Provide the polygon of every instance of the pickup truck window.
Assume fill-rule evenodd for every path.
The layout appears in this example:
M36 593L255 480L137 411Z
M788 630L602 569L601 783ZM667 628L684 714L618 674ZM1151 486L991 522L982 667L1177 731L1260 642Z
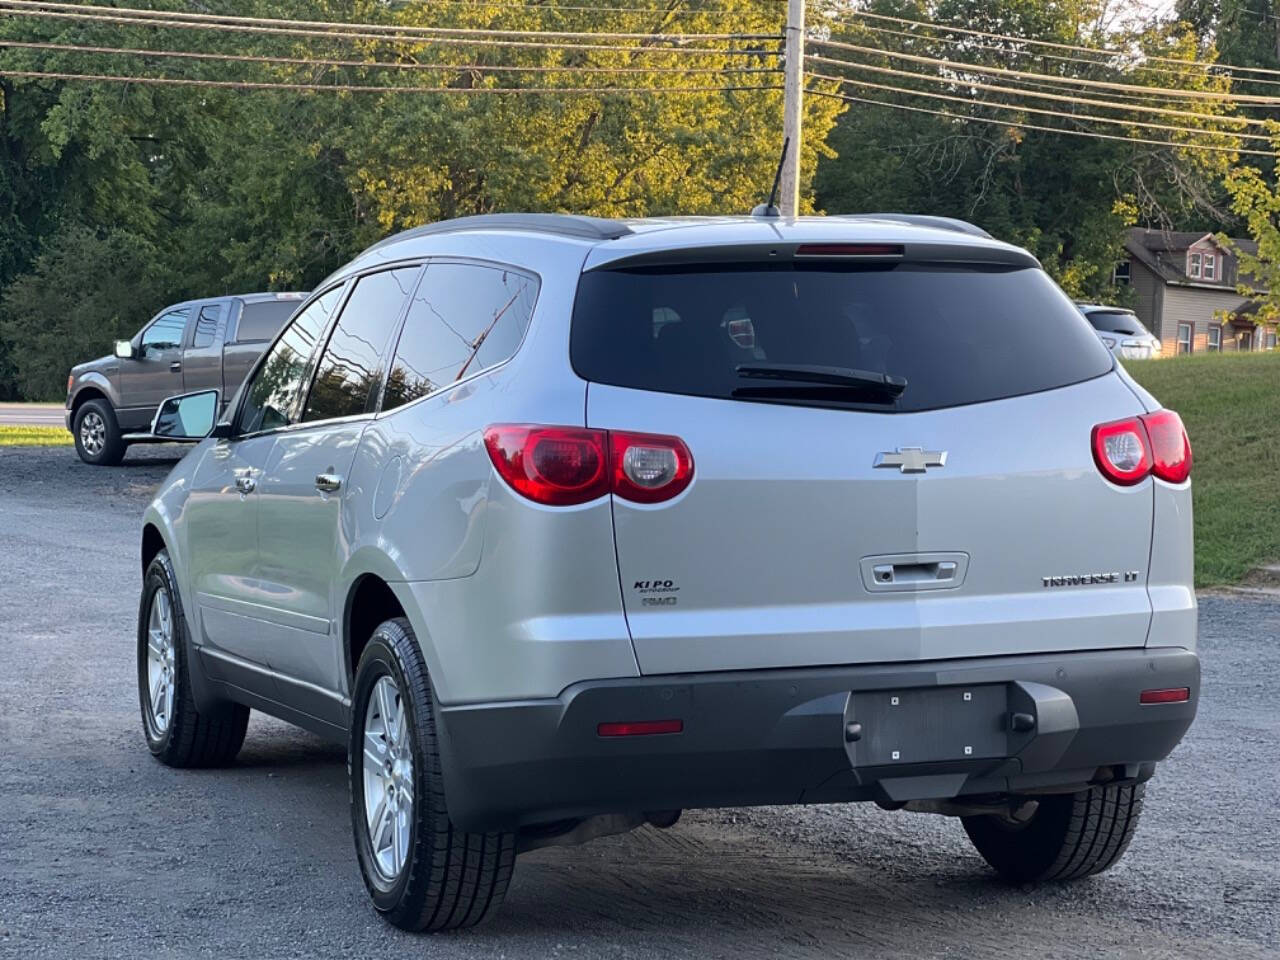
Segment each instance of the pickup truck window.
M376 387L380 378L388 341L421 268L416 266L383 271L363 276L358 280L319 362L303 420L314 421L355 415L372 411L377 400Z
M144 331L141 342L142 354L170 349L178 349L181 345L186 325L190 312L189 308L183 308L165 313L158 318Z
M339 300L343 289L341 284L321 295L296 316L257 369L247 390L237 423L239 434L248 434L283 427L295 422L294 415L303 386L307 363Z
M298 299L270 300L245 304L241 313L235 338L237 342L268 341L273 339L284 324L298 307Z
M202 307L196 321L196 325L193 337L192 349L198 349L208 347L214 344L218 324L222 311L222 304L209 304Z
M540 285L531 276L501 267L454 263L431 263L410 306L396 350L383 401L383 409L388 411L432 392L456 380L506 360L516 352L530 321Z

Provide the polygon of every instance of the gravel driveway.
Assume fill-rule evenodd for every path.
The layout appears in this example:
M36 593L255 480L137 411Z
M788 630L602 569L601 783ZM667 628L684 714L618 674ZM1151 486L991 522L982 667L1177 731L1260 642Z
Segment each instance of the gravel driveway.
M996 882L951 820L857 806L692 812L670 831L650 829L580 847L539 850L520 859L506 904L493 923L466 934L413 938L380 922L367 903L350 839L343 751L256 713L241 760L228 771L173 771L149 758L140 731L134 674L138 517L149 494L182 450L134 448L121 468L88 468L63 448L0 450L0 624L3 628L0 698L0 957L333 957L392 953L428 957L877 957L1280 956L1280 602L1214 595L1202 597L1201 632L1205 674L1200 719L1150 786L1144 822L1126 859L1108 875L1065 888L1011 889Z

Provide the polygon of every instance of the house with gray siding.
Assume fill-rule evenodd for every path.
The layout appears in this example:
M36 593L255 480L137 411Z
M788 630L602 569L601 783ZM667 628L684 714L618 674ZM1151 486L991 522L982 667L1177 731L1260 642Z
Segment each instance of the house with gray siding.
M1236 254L1218 243L1213 233L1181 232L1133 228L1129 232L1124 245L1129 258L1117 267L1116 282L1129 284L1134 292L1134 309L1141 321L1160 339L1164 355L1222 351L1250 351L1274 349L1276 345L1276 324L1257 324L1255 303L1237 291L1240 284L1250 287L1248 275L1241 277ZM1232 240L1243 251L1253 253L1258 249L1252 240Z

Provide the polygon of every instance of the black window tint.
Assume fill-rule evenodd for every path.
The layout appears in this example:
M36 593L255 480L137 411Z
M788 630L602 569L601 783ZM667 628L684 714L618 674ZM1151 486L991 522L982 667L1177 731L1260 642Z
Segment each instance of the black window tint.
M383 409L392 409L434 391L464 376L506 360L515 353L529 324L538 290L537 280L528 275L499 267L470 264L434 263L429 266L411 304L397 348L384 396Z
M198 349L213 345L216 336L218 324L222 311L222 304L210 304L202 307L197 318L193 338L192 349Z
M179 348L182 343L186 324L190 311L188 307L162 314L144 333L141 342L143 353Z
M1145 331L1134 315L1120 311L1093 311L1088 314L1087 318L1093 327L1102 332L1110 332L1125 335L1140 335Z
M415 266L370 274L358 280L319 362L303 419L309 421L354 415L373 410L377 399L376 391L382 368L383 352L420 268Z
M236 331L236 341L241 342L272 340L284 324L301 303L297 300L271 300L254 303L246 303L243 307Z
M318 297L294 318L258 369L247 391L238 422L239 433L250 433L286 426L293 422L293 413L303 386L307 363L340 298L343 287L339 286Z
M852 405L889 412L915 411L979 402L1055 388L1101 375L1111 369L1111 357L1072 303L1040 269L898 263L893 265L792 264L592 271L580 280L572 322L571 357L575 370L586 379L632 388L728 399L745 387L755 398L824 405ZM896 399L880 391L786 385L780 395L761 380L741 378L736 367L766 363L847 368L907 378L907 389Z

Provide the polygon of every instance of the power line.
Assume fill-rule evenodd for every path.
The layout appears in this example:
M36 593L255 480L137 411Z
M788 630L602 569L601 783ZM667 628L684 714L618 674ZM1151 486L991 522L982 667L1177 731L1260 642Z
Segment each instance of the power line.
M1133 55L1122 52L1064 43L997 33L950 25L858 10L847 12L855 17L922 27L937 31L944 31L1068 51L1098 54L1103 53L1121 57ZM1206 68L1207 64L1201 61L1142 53L1142 59L1158 62ZM1215 63L1213 66L1235 72L1261 73L1267 75L1280 76L1280 70L1274 69Z
M16 10L71 11L98 14L108 9L114 15L144 23L153 20L169 20L202 24L247 25L270 27L297 27L321 31L356 29L428 37L466 37L470 36L497 37L527 36L530 31L492 28L452 27L303 20L165 11L40 0L3 0L0 6ZM656 41L717 40L779 40L778 34L726 33L679 33L673 34L584 31L552 31L538 30L537 35L546 39L565 40L591 39Z
M1101 108L1162 115L1181 118L1266 127L1270 121L1244 116L1221 114L1205 114L1162 107L1087 98L1080 95L1036 91L969 80L962 81L935 74L926 74L818 55L808 55L808 59L816 62L840 66L849 69L917 80L951 87L958 85L975 90L1016 95L1036 99L1086 105Z
M474 46L503 48L620 52L643 54L755 57L778 54L777 50L667 46L659 46L651 44L622 45L561 41L547 42L474 38L470 37L427 37L358 32L313 30L297 28L274 28L232 24L218 24L152 20L141 21L136 18L45 10L5 10L2 5L15 0L0 0L0 12L12 16L53 18L76 21L99 22L166 28L223 31L261 35L298 36L338 39L373 40L427 46ZM532 32L523 32L522 36L538 36Z
M664 18L672 16L708 16L741 17L758 11L701 6L694 7L620 6L601 6L562 4L485 2L481 0L431 0L420 6L432 7L443 6L483 10L498 9L526 12L536 14L558 13L563 11L595 13L616 13L626 15L657 15ZM407 0L393 0L394 6L411 9L420 5Z
M818 79L837 82L842 84L913 96L1009 111L1022 112L1076 120L1205 136L1224 136L1270 143L1272 138L1265 135L1154 123L1121 118L1107 117L1040 108L1020 104L976 99L968 97L930 92L810 72L808 76Z
M986 43L972 40L933 36L866 24L856 24L857 28L875 34L944 44L970 49L978 49L1018 57L1034 57L1057 62L1112 69L1117 69L1116 61L1150 71L1185 79L1193 78L1198 75L1190 70L1156 66L1137 62L1140 58L1133 55L1117 51L1096 50L1097 54L1108 59L1095 60L1023 49L1015 49L1011 46ZM1241 78L1243 82L1270 85L1280 85L1280 80L1270 80L1254 78ZM1202 63L1201 67L1206 71L1231 68L1215 63ZM1207 72L1198 76L1230 78L1230 74L1218 74ZM946 30L945 26L940 25L929 29Z
M1183 98L1273 106L1280 105L1280 97L1257 95L1242 95L1220 92L1161 87L1154 87L1066 76L1054 77L1044 74L992 66L986 66L951 60L883 50L878 48L827 40L809 39L811 44L859 53L886 56L890 58L939 67L959 73L970 73L989 76L1040 79L1052 79L1056 82L1098 89L1139 92L1155 91L1168 98Z
M549 73L582 73L601 74L628 73L651 74L751 74L781 72L779 67L664 67L537 65L498 65L467 63L456 64L308 58L113 47L28 41L15 41L0 38L0 47L109 55L145 56L227 62L408 70Z
M210 80L187 78L97 74L0 69L0 75L15 78L90 81L150 85L187 86L230 89L263 90L277 89L298 91L440 94L518 94L609 95L685 94L761 91L781 91L781 85L754 85L654 87L469 87L298 83L293 82Z
M811 89L806 89L808 94L894 109L939 116L965 122L993 124L1012 129L1027 129L1071 136L1086 137L1127 143L1159 146L1182 150L1195 150L1258 156L1275 157L1273 152L1245 149L1239 149L1206 144L1184 143L1162 140L1135 138L1050 126L1012 122L992 118L969 116L933 109L885 102L873 99Z

